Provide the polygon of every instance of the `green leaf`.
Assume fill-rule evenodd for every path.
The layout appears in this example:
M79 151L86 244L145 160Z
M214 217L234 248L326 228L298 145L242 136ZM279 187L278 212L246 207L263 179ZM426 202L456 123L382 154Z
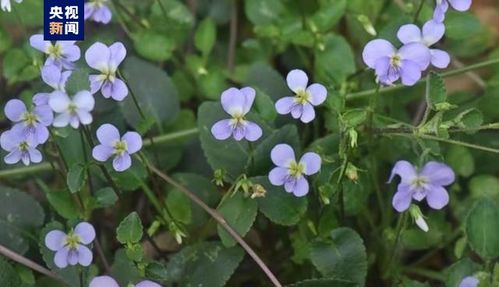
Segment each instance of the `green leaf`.
M202 52L203 56L208 56L212 50L214 46L216 39L216 25L214 21L210 18L205 18L199 25L195 33L194 38L194 44L196 48Z
M256 200L244 196L242 191L239 191L225 199L221 204L218 210L224 217L228 224L243 238L253 224L257 214L257 208L258 206ZM236 242L225 230L221 225L218 225L218 234L225 246L230 247L236 244Z
M30 64L29 58L23 50L15 48L8 51L5 56L3 60L3 74L10 84L14 83L18 81L19 75L24 68Z
M42 208L34 198L26 193L18 190L0 186L0 243L8 248L13 250L23 255L28 249L28 243L25 237L28 233L28 229L39 227L43 224L45 215Z
M355 283L355 282L339 279L329 279L325 278L323 279L310 279L294 283L288 286L289 287L360 287L361 285Z
M256 25L266 25L276 21L280 18L280 14L284 11L285 7L280 0L244 0L245 6L245 11L246 15L251 22Z
M434 72L430 72L429 76L428 74L429 80L429 99L431 106L432 110L437 110L436 105L446 102L447 97L445 83L442 77L438 74Z
M483 121L483 117L482 113L478 110L474 108L465 111L460 114L459 114L457 118L459 126L469 129L474 129L478 128L482 125Z
M112 206L117 202L118 198L114 190L110 187L106 187L100 189L96 191L95 196L97 207L104 208Z
M238 142L231 138L223 141L215 139L211 133L211 128L216 121L229 117L223 112L219 103L209 102L205 102L198 108L198 124L200 135L201 145L208 162L213 170L220 169L224 169L236 177L242 173L248 161L248 144L244 141Z
M472 249L476 252L484 259L491 259L499 256L499 221L497 220L499 217L499 210L497 206L493 201L486 199L481 199L471 210L466 220L466 226L465 231Z
M264 92L260 89L256 88L255 106L254 107L257 112L264 121L270 122L274 121L277 116L277 113L274 106L274 103L270 97Z
M0 54L8 50L12 43L12 40L9 35L3 28L4 27L0 27Z
M479 19L471 13L461 13L453 11L449 11L446 16L445 22L446 26L446 37L449 37L451 39L459 39L461 40L466 39L480 32L481 28L481 24Z
M449 149L448 153L446 157L446 161L452 168L456 173L464 177L468 177L472 175L475 169L475 164L472 153L466 148L461 146L451 145Z
M135 95L139 105L143 111L145 115L152 117L157 123L167 123L173 121L176 117L180 109L177 90L167 73L159 68L149 63L134 57L128 57L123 65L123 74L131 90ZM130 93L121 105L124 116L133 127L137 127L141 120L141 118Z
M224 248L220 243L210 242L202 242L184 248L170 259L167 266L168 276L167 284L175 282L180 286L196 286L223 287L229 279L243 258L244 254L243 250L237 246L229 248Z
M265 188L266 192L265 196L257 199L259 210L274 223L282 225L289 226L297 224L307 210L307 197L302 197L298 198L287 192L282 187L278 187L271 184L266 176L262 176L260 177L250 178L253 183L262 185Z
M494 198L497 202L499 199L499 180L496 176L488 175L476 175L470 180L469 184L469 188L471 195L475 198L488 198L486 197Z
M112 271L113 277L117 280L120 285L118 286L127 286L131 282L137 282L143 275L137 268L135 263L129 259L126 253L126 249L118 249L114 256L114 261L112 267Z
M347 41L341 36L330 34L325 37L324 44L324 49L320 50L316 50L315 57L315 75L318 82L329 82L332 80L336 83L343 83L349 75L353 74L356 70L354 56L352 49Z
M117 235L117 239L120 243L124 244L131 243L138 243L141 239L143 235L143 227L140 218L136 212L132 212L125 218L121 222L118 227L116 231Z
M190 199L182 192L175 189L173 189L168 192L168 195L166 201L166 205L172 216L176 221L179 221L185 224L190 224L192 220L192 216L191 203Z
M164 61L169 59L172 57L172 53L175 47L175 43L165 34L154 31L148 30L140 30L140 31L133 33L131 37L133 41L134 47L139 55L149 60L154 61Z
M445 282L447 287L458 287L460 283L464 278L473 274L479 270L480 266L472 261L468 258L460 260L453 264L444 271L446 278Z
M77 67L79 68L73 71L72 71L71 75L68 80L65 87L68 94L72 95L75 94L80 91L85 90L90 90L89 73L90 72L87 68L81 67Z
M288 88L284 79L277 71L267 64L262 62L258 62L251 65L248 69L245 84L260 90L264 93L268 95L271 99L275 101L281 98L286 95L292 96L292 91ZM248 3L253 1L245 1Z
M344 15L346 10L347 0L323 0L318 2L320 7L317 12L313 15L311 19L316 27L320 32L326 32L335 26Z
M344 115L343 113L343 121L347 126L351 127L355 127L365 122L367 118L367 113L365 109L350 109L352 110L348 110Z
M14 287L15 286L21 286L21 280L14 267L5 260L4 257L0 256L0 286L10 287L10 286Z
M75 193L81 190L81 189L85 183L87 178L86 168L84 165L80 164L74 164L74 165L70 167L67 176L67 185L71 193Z
M63 191L52 191L46 192L46 197L50 204L56 212L66 219L71 220L78 219L79 215L78 208L73 200L73 198L69 192L67 190Z
M339 228L332 231L331 236L332 242L317 242L311 245L310 256L312 262L324 277L328 277L338 279L354 282L360 286L364 286L365 279L367 274L367 257L365 248L361 237L353 230L349 228Z

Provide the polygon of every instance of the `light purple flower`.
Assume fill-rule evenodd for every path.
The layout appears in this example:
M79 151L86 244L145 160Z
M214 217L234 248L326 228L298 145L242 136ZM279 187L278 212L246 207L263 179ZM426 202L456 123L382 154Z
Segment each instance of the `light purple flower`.
M417 201L421 201L426 198L428 205L434 209L440 209L447 205L449 201L449 196L447 190L443 187L449 185L455 181L455 174L451 168L445 164L433 161L427 162L419 172L411 163L402 160L397 162L393 168L388 182L391 182L395 175L399 175L401 179L394 196L392 202L393 207L399 212L403 212L409 208L412 198Z
M75 41L56 41L54 44L50 41L45 41L42 34L35 34L30 37L30 45L34 48L48 55L45 65L54 65L61 68L70 69L74 69L74 64L80 57L81 52L79 47L75 45Z
M423 25L422 32L417 26L413 24L402 25L398 31L397 35L400 41L404 44L415 43L419 43L423 44L428 47L432 46L440 40L444 36L445 30L445 25L441 23L434 20L430 20ZM450 57L448 53L442 50L436 49L430 49L431 59L431 64L438 68L445 68L449 65L450 61Z
M321 159L318 154L311 152L305 153L297 163L292 147L286 144L278 144L271 150L271 158L273 162L277 167L271 170L268 176L270 181L274 185L279 186L284 185L286 192L291 193L298 197L305 196L309 190L309 185L305 175L309 176L319 172L321 165Z
M10 12L11 10L11 3L10 1L12 0L1 0L0 4L0 8L4 11ZM15 2L20 3L23 1L21 0L15 0Z
M119 285L116 281L116 280L109 276L97 276L99 277L94 277L90 283L89 287L119 287ZM147 280L145 280L135 285L132 285L132 287L160 287L162 286L154 282Z
M85 20L90 19L96 22L99 22L104 24L108 24L110 21L112 17L112 15L111 11L107 5L108 0L91 0L87 2L86 2L84 6L84 14Z
M469 10L471 6L472 2L472 0L436 0L436 6L434 12L433 19L439 22L443 22L445 18L445 15L448 9L449 5L450 4L455 10L463 12Z
M51 230L45 237L45 244L48 249L55 252L54 262L57 267L64 268L71 264L73 266L79 264L83 266L88 266L91 264L93 257L91 250L86 246L92 243L96 235L94 227L89 223L85 222L81 222L72 230L67 235L65 232L58 230Z
M41 75L42 79L44 82L55 90L65 92L65 86L67 81L73 72L69 71L63 71L60 67L53 65L46 65L42 68Z
M103 162L114 156L113 163L113 167L116 171L121 172L129 168L131 165L132 160L130 155L139 151L142 147L142 137L136 132L127 132L121 137L117 128L110 124L104 124L97 129L97 137L100 143L100 144L93 148L92 154L95 160Z
M307 87L308 83L308 77L304 71L296 69L289 72L287 76L287 82L288 86L296 95L292 97L283 97L276 102L275 107L278 113L283 115L286 114L291 113L292 117L296 119L300 118L302 122L307 123L311 122L315 117L314 106L320 105L326 100L327 94L327 90L323 85L315 83Z
M221 96L221 103L225 112L229 114L232 118L218 121L211 127L211 132L214 137L219 140L223 140L227 139L232 135L237 142L245 138L249 141L257 141L262 135L262 130L256 123L246 120L245 116L250 110L254 101L256 94L255 90L249 86L241 89L234 88L230 88L224 91Z
M66 127L68 124L77 129L80 124L87 125L91 123L93 119L90 112L93 110L95 103L94 99L90 92L86 91L81 91L75 94L74 98L70 98L66 93L59 91L54 91L49 98L49 105L54 112L58 113L53 122L53 127Z
M18 129L23 137L28 138L31 142L35 142L38 144L42 144L46 142L49 136L49 132L47 126L51 126L53 119L53 114L50 108L46 106L34 106L30 112L21 100L13 99L8 101L4 110L6 117L10 120L15 123L13 130L14 129Z
M363 51L363 60L367 66L375 70L377 81L385 85L391 85L401 77L402 84L408 86L412 86L421 78L421 74L430 64L431 55L429 50L425 45L418 43L412 43L404 45L398 50L388 41L381 39L376 39L368 42Z
M5 163L10 164L15 164L22 160L24 165L28 166L31 162L36 163L41 162L42 158L42 154L36 148L39 143L32 141L32 139L24 137L21 131L17 129L12 129L2 133L0 137L0 144L1 148L10 153L4 158Z
M101 90L102 95L106 98L112 98L117 101L122 101L128 94L128 89L125 83L120 79L115 76L119 65L124 59L127 53L126 49L122 43L117 42L108 47L100 42L96 42L86 51L85 56L86 61L89 66L101 72L99 75L90 75L89 77L92 95Z
M472 276L467 276L469 277L466 277L460 282L459 287L477 287L479 284L480 283L478 279Z

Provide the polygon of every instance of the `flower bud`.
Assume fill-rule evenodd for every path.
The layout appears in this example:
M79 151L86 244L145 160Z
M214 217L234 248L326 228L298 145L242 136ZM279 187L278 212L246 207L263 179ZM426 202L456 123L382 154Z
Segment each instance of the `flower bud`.
M345 173L346 175L351 181L356 182L357 182L358 178L359 178L358 174L358 170L356 166L355 166L349 162L346 169Z
M409 212L411 216L414 220L416 224L419 228L425 232L429 232L429 228L425 220L421 211L417 205L412 204L410 207Z
M266 191L265 189L262 185L258 184L254 184L252 187L253 192L251 196L252 199L259 197L265 197L266 193Z
M217 186L222 187L224 186L224 180L226 175L226 171L222 169L218 169L214 171L214 177L213 181Z

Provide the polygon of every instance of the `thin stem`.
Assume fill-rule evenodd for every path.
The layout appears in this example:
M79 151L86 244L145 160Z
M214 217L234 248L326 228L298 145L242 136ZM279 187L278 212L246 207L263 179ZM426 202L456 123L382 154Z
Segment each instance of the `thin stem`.
M166 182L172 185L189 197L192 201L203 209L221 225L241 246L252 258L267 276L273 284L277 287L282 287L282 285L271 271L258 255L252 249L241 237L227 222L224 218L219 212L205 204L202 200L189 190L183 186L167 175L148 163L146 163L152 171Z
M229 72L232 72L234 68L235 62L235 56L237 39L238 27L238 17L237 0L232 0L231 3L231 10L230 31L230 35L228 47L227 62L227 67Z
M451 77L457 75L468 72L469 71L478 69L494 65L499 63L499 58L493 59L481 62L475 64L460 68L449 71L441 74L443 78ZM355 93L351 93L346 96L347 100L352 100L364 98L370 95L374 94L376 89L371 89L369 90L363 91ZM389 92L398 90L403 88L407 86L405 86L400 84L380 89L380 94L383 94ZM425 78L417 82L419 84L425 82Z
M409 273L417 275L441 282L445 282L446 278L442 273L436 271L419 268L403 268L404 273Z
M140 115L143 120L146 120L146 118L145 114L140 106L136 97L136 96L131 88L130 88L127 80L120 71L121 70L117 70L117 72L118 76L122 79L126 86L133 100L134 104L136 107Z
M29 268L47 276L65 284L66 285L64 281L56 274L42 266L19 254L9 249L2 245L0 245L0 254L12 260Z
M106 270L106 273L110 273L111 271L110 265L105 256L101 245L98 238L96 238L95 243L96 250L98 255L101 260L105 270Z
M396 235L394 244L391 248L390 254L388 258L387 264L385 270L385 276L392 273L392 268L393 262L396 256L397 251L401 236L405 228L405 224L407 216L407 212L403 212L399 217L397 222L396 231Z
M424 6L424 4L425 0L421 0L420 3L420 4L415 14L413 21L415 23L417 22L420 14Z

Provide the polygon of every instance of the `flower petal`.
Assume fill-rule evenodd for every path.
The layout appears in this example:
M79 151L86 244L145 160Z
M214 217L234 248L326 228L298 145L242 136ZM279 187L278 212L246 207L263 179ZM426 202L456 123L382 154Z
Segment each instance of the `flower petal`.
M87 245L89 244L95 239L96 233L94 228L90 223L86 222L81 222L75 227L74 231L80 238L80 243Z
M284 97L280 99L275 103L275 107L278 113L282 115L283 115L287 114L291 112L292 108L295 104L294 98L292 97Z
M90 88L90 92L93 94L100 90L104 82L102 75L89 75Z
M92 156L95 160L103 162L108 160L113 154L114 150L112 147L100 144L100 145L95 146L92 151Z
M461 281L458 287L478 287L480 282L478 279L472 276L467 276Z
M287 168L291 162L295 160L295 155L293 149L290 145L286 144L277 144L271 151L271 157L272 161L276 166L283 167Z
M306 91L310 94L310 98L309 100L312 105L316 106L321 104L326 100L327 94L327 90L324 86L320 84L314 83L308 87Z
M8 131L3 132L0 137L0 145L4 150L9 151L10 151L16 148L21 140L20 135L19 135L15 133L11 130L6 130Z
M22 120L22 116L27 110L26 105L21 100L15 99L13 99L8 101L4 109L5 114L7 118L13 122L18 122Z
M406 86L412 86L418 82L420 80L421 76L421 71L420 66L416 63L410 60L403 60L401 63L400 73L401 79L402 84Z
M89 285L89 287L120 287L116 280L109 276L98 276L93 278Z
M466 11L470 9L472 2L472 0L449 0L450 4L455 10L463 12L464 11Z
M128 94L128 89L126 85L123 81L119 79L115 79L114 82L106 81L103 83L101 92L105 98L111 98L117 101L122 101Z
M54 258L54 264L58 267L62 269L68 266L68 248L64 247L64 248L58 250L55 255Z
M415 43L420 43L422 40L421 29L420 31L419 27L413 24L408 24L401 26L398 31L397 34L398 39L404 44L412 43L417 42Z
M128 153L124 153L123 155L115 157L113 161L113 167L116 171L121 172L127 170L131 165L131 158L129 154Z
M41 162L43 158L41 152L38 150L34 148L29 148L28 151L29 157L31 162L35 163L39 163Z
M384 57L388 57L397 51L395 48L390 42L382 39L376 39L367 43L363 51L362 55L364 63L369 67L373 69L375 68L375 64L378 59Z
M41 75L42 79L44 82L55 90L58 90L59 84L61 77L62 72L60 67L58 67L54 65L44 65L41 71Z
M221 98L221 103L224 110L226 112L230 115L233 116L237 114L242 115L244 114L244 110L246 99L245 95L238 89L234 88L229 88L222 93Z
M79 110L78 112L77 110L78 119L80 123L84 125L88 125L92 123L93 119L92 114L85 110Z
M303 176L296 180L294 188L292 192L297 197L302 197L309 193L309 186L308 182L305 177L304 178Z
M445 186L449 185L453 183L455 179L455 175L452 169L447 165L439 162L433 161L429 161L431 162L426 163L421 171L420 175L426 177L428 180L428 184L441 186Z
M42 106L47 105L48 107L50 95L49 93L38 93L33 96L32 101L35 106Z
M120 42L117 42L112 44L109 48L110 52L110 57L109 64L112 71L115 71L120 64L125 58L127 53L127 51L124 45Z
M391 85L400 78L400 74L399 71L391 66L389 57L380 57L376 62L374 67L377 78L378 81L385 85Z
M442 50L436 49L430 49L431 57L431 64L436 67L442 69L443 69L447 68L450 63L450 57L448 53Z
M57 251L63 248L65 244L66 233L62 231L58 230L53 230L46 234L45 239L45 245L49 250L53 251Z
M24 155L22 152L17 149L12 151L8 154L8 155L4 157L4 162L7 164L15 164L19 162ZM29 165L29 162L28 163Z
M431 208L439 210L446 206L449 202L449 195L446 189L440 186L428 184L426 198L428 204Z
M393 197L392 201L392 205L397 212L402 212L408 209L412 200L412 194L410 184L400 183L397 188L397 191Z
M94 108L95 104L95 100L91 93L88 91L79 91L81 92L76 93L73 99L73 101L79 109L85 110L86 111L92 111Z
M245 138L249 141L256 141L262 136L263 132L261 128L257 124L253 122L247 121L245 127Z
M441 40L445 33L445 25L442 23L434 20L430 20L423 25L423 41L425 45L429 47L430 46L436 43L440 40Z
M307 152L302 157L301 156L300 163L304 164L305 170L304 169L304 174L309 175L316 174L314 173L320 172L319 171L321 167L321 158L317 153L311 152Z
M49 105L53 111L57 113L61 113L67 111L68 108L71 102L71 101L67 94L63 92L58 91L54 91L51 95L49 99Z
M287 76L286 79L288 87L294 92L296 93L301 90L305 91L307 87L308 81L308 77L304 71L297 69L293 69L295 70L290 71Z
M49 126L52 124L53 118L53 113L51 109L48 105L44 105L42 106L36 106L33 108L33 112L37 117L41 125L45 126Z
M275 167L270 171L268 176L270 183L276 186L280 186L284 184L285 183L287 178L289 175L288 169L283 167Z
M79 47L72 41L56 41L59 46L60 44L62 57L66 60L70 62L74 62L80 59L81 55L81 51Z
M241 89L240 88L241 93L245 96L245 101L243 107L243 113L246 114L249 112L252 106L256 95L256 91L253 88L249 87L245 87Z
M123 135L122 140L126 141L127 145L127 151L130 155L131 154L138 152L142 147L143 141L142 143L142 138L139 133L135 132L127 132Z
M412 164L407 161L403 160L399 161L397 161L392 169L391 174L389 178L388 183L390 183L393 179L395 175L399 175L401 179L401 183L410 184L417 175L417 174L416 170Z
M120 134L118 130L114 125L110 124L103 124L98 128L96 132L97 138L101 144L106 145L104 146L112 147L115 141L120 140Z
M231 121L228 119L224 119L226 120L221 120L217 122L212 126L211 131L212 135L218 140L224 140L228 139L231 135L232 134Z
M443 22L445 18L446 11L448 10L448 4L447 0L444 0L439 2L438 4L438 0L434 11L433 18L435 20L439 22Z
M112 15L111 11L107 6L103 5L96 9L92 17L95 22L99 22L104 24L108 24L111 21Z
M51 41L44 41L44 38L43 34L34 34L36 35L32 35L29 40L32 47L44 53L48 53L48 49L52 44L49 42Z
M81 245L78 248L78 263L83 266L88 266L92 263L93 257L93 255L91 251L87 246Z
M313 106L309 103L306 103L301 106L303 107L302 110L301 116L300 118L303 123L308 123L315 119L315 111Z
M421 71L426 69L430 65L431 55L428 47L423 44L419 43L410 43L401 47L399 51L402 60L409 60L415 63L419 66Z
M152 281L146 280L145 281L141 281L141 282L135 285L135 287L160 287L162 286Z
M71 119L71 117L69 113L65 112L58 115L54 118L53 125L55 127L66 127L69 123Z
M102 72L109 69L110 50L107 46L99 42L97 42L90 46L87 50L85 54L85 58L88 65L93 68Z

